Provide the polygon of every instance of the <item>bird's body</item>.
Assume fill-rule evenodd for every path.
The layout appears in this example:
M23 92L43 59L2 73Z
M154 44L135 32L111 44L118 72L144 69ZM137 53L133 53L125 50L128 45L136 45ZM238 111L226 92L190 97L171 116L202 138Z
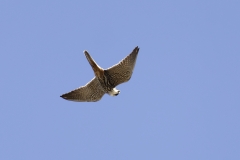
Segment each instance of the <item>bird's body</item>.
M100 67L93 59L87 51L83 51L86 57L94 72L95 76L91 81L84 86L74 90L68 93L61 95L61 97L67 100L82 102L86 101L90 102L92 101L96 101L100 100L105 93L106 93L112 96L116 96L121 92L115 88L118 85L122 83L126 82L131 78L137 57L139 49L137 46L129 55L117 64L105 70Z

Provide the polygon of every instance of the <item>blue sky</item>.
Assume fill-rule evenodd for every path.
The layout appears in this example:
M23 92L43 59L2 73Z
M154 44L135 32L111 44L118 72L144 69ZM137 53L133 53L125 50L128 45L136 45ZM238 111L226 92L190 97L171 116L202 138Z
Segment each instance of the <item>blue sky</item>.
M169 160L176 159L189 160L198 159L211 160L240 159L240 64L240 19L240 1L234 0L222 1L210 0L192 1L188 0L176 1L78 1L30 1L25 0L21 1L1 0L0 5L0 68L1 74L0 129L0 160L39 160L48 159L71 160L78 159L91 160L102 159L106 160L159 159ZM117 87L121 92L119 96L113 97L106 95L98 103L79 103L63 100L60 95L85 84L94 77L93 72L82 51L87 50L102 68L107 68L113 65L129 54L137 46L141 47L134 72L130 81Z

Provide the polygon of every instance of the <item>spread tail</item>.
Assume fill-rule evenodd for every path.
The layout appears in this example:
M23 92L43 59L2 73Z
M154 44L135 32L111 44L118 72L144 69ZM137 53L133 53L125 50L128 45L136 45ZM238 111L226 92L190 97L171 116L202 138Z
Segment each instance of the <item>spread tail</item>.
M84 53L86 57L94 72L96 76L100 76L101 74L102 72L103 74L103 69L97 64L86 50L85 49Z

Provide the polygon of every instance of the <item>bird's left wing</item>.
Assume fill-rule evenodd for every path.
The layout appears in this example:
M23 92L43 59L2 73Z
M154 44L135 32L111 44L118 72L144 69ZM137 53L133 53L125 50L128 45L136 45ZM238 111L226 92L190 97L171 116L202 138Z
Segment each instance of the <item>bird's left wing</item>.
M94 77L91 81L84 86L83 86L72 91L68 93L61 95L61 97L67 100L79 102L94 102L98 101L102 98L105 93L100 83L96 77Z

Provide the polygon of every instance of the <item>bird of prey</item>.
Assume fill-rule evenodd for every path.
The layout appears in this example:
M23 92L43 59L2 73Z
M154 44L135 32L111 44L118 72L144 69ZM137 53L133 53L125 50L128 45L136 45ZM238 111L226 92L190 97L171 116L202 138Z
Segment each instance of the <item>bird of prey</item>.
M107 69L103 69L97 64L86 50L84 52L85 55L94 72L95 76L93 79L84 86L78 88L74 90L60 96L61 97L67 100L81 102L95 102L100 100L103 96L106 93L112 96L117 96L120 92L120 90L117 90L115 87L120 84L129 81L132 75L136 61L139 50L138 46L134 48L134 49L130 54L118 63Z

